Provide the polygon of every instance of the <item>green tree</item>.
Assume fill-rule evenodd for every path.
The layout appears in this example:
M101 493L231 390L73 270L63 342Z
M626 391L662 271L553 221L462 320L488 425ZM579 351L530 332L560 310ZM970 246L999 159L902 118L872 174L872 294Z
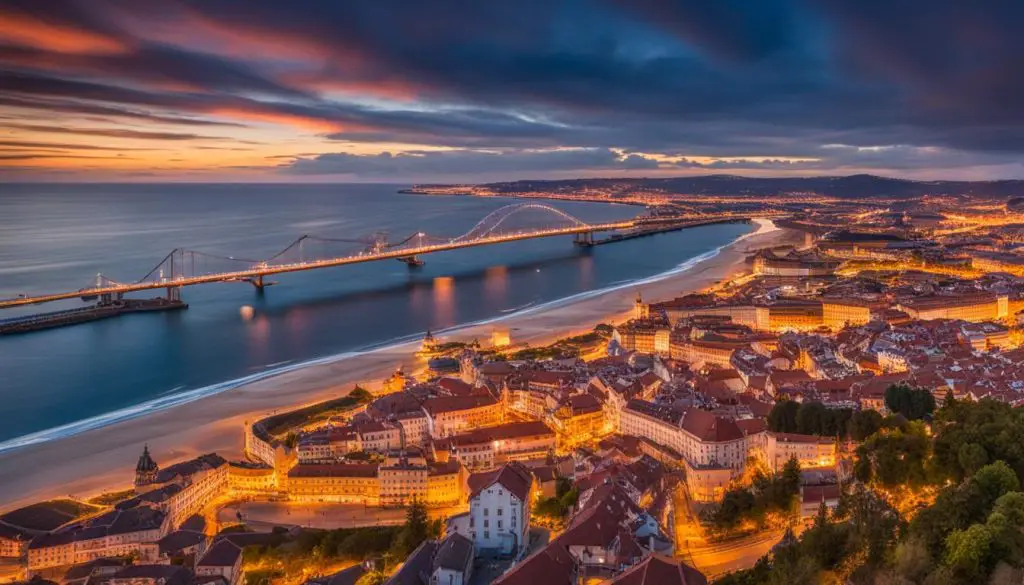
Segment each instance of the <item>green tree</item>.
M769 414L767 422L769 430L776 432L796 433L798 428L797 421L797 416L800 406L798 402L787 400L781 400L776 403Z
M824 420L828 415L828 410L819 402L806 402L800 404L796 416L796 425L798 433L812 435L821 435L824 424Z
M418 500L414 500L406 510L406 519L393 544L391 551L394 557L400 560L405 558L429 536L430 529L426 506Z
M988 453L982 445L975 443L967 443L960 446L957 459L959 464L968 475L974 474L976 472L988 462Z
M983 579L987 576L994 564L992 555L993 541L992 533L986 525L974 524L965 530L955 531L947 536L944 561L954 572L961 582L968 583Z
M895 384L887 388L885 396L886 407L892 412L901 414L909 420L919 420L931 414L935 408L935 401L930 391L923 388L914 388L906 384Z
M853 413L849 421L848 428L849 437L858 442L863 441L880 430L882 426L883 417L876 410L864 410Z

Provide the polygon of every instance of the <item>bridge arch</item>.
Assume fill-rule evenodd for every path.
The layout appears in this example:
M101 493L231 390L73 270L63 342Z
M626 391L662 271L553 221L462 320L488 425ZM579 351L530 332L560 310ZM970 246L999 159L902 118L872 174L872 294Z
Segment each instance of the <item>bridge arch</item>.
M531 210L541 210L566 220L572 225L582 227L589 225L570 214L549 205L538 203L517 203L504 206L491 212L466 233L453 239L452 241L467 241L485 237L491 234L509 218L524 211Z

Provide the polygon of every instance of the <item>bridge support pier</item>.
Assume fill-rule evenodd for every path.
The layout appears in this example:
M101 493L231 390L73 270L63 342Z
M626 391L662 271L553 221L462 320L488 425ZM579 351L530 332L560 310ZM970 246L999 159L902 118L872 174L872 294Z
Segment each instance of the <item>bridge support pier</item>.
M415 268L423 266L426 263L414 254L413 256L399 257L398 260L406 264L411 268Z
M588 247L594 245L593 232L589 231L575 234L574 239L574 244L578 246Z
M166 299L171 302L180 302L181 287L169 286L166 290Z
M112 304L112 293L105 293L100 295L99 304L102 305L108 305ZM118 294L119 298L122 295Z

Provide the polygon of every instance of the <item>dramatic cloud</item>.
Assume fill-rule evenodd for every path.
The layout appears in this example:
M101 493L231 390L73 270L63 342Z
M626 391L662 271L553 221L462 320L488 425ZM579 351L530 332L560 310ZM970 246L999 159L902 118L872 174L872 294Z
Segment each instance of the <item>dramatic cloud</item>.
M541 176L590 171L665 174L724 170L767 174L877 172L919 177L1020 175L1024 136L1024 36L1017 30L1024 19L1024 4L1007 0L967 3L956 0L722 0L702 3L653 0L522 0L518 2L323 2L316 0L169 0L155 4L112 0L45 2L13 0L0 5L0 111L10 141L59 142L66 136L166 142L183 164L215 173L246 169L246 178L266 174L405 180L443 176ZM198 153L201 140L229 153L236 142L265 144L248 155L210 158ZM149 158L110 163L127 176L144 176ZM18 168L45 171L47 161L37 158ZM194 145L195 154L180 153L182 144ZM216 128L217 137L203 135L204 127ZM8 155L35 154L38 146Z

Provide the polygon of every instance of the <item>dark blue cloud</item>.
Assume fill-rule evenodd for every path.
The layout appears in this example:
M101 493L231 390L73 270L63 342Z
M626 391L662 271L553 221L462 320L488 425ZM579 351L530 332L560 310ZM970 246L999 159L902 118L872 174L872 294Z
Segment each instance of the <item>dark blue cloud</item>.
M36 107L67 115L93 108L169 123L215 123L224 112L248 112L257 118L303 120L339 128L323 135L338 142L423 144L465 149L465 156L383 157L372 164L338 155L331 164L338 168L359 163L368 174L383 165L427 172L426 159L445 165L496 162L482 151L520 152L522 160L502 159L509 169L540 164L535 151L590 153L661 153L686 158L710 156L735 158L719 165L771 168L763 159L820 172L863 166L886 169L942 167L949 164L1004 165L1024 151L1024 37L1017 28L1024 19L1024 3L1001 0L967 3L957 0L720 0L712 2L645 0L523 0L516 2L323 2L316 0L169 0L156 5L118 0L9 3L0 12L30 17L56 28L103 37L124 50L63 55L46 45L0 36L0 108L34 100ZM650 158L628 156L612 162L578 158L581 168L655 168ZM295 172L305 172L309 161L296 161ZM788 161L784 158L818 158L818 163ZM558 169L575 159L559 154ZM679 168L705 167L677 162Z

